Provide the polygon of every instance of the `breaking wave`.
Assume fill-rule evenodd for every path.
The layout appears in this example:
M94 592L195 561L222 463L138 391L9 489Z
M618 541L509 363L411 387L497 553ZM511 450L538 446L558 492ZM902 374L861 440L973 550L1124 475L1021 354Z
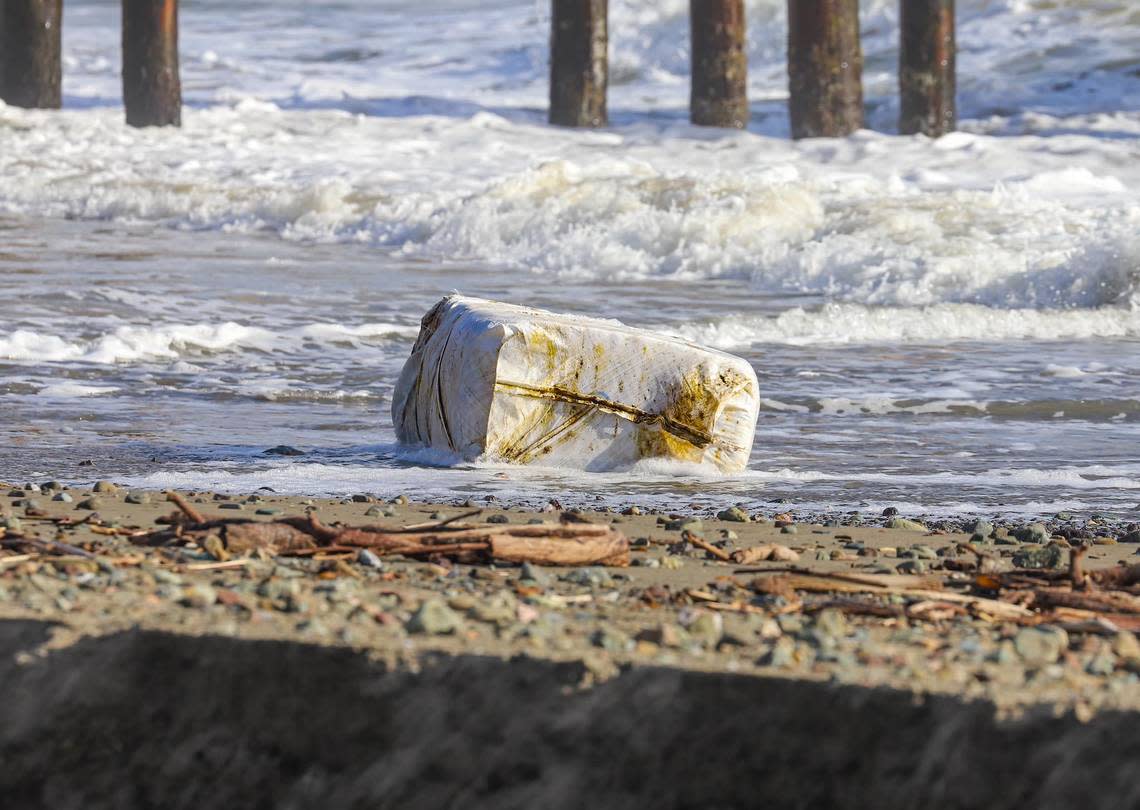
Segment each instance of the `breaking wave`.
M371 341L409 340L417 334L418 327L389 324L364 324L352 327L336 324L314 324L279 332L232 322L218 324L174 324L158 326L122 326L111 332L82 340L69 340L59 336L23 329L0 335L0 360L37 363L50 362L80 362L96 364L126 363L147 360L168 360L233 351L257 351L270 352L295 346L305 341L364 344Z
M900 308L871 307L858 304L828 303L816 309L795 307L773 315L731 316L712 321L696 322L673 327L669 331L696 343L729 350L764 344L806 345L821 344L904 343L943 343L947 342L1025 340L1054 341L1099 338L1140 338L1140 306L1107 306L1084 309L1002 309L974 304L942 304L924 307ZM1054 375L1064 377L1064 369Z

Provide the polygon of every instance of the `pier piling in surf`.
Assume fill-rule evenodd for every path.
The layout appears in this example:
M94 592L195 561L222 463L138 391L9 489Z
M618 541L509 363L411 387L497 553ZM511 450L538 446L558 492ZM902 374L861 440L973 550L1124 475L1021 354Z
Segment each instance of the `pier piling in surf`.
M788 37L789 107L793 138L845 136L863 126L862 54L860 40L858 0L788 0Z
M10 105L27 108L59 108L61 104L61 40L62 0L1 0L0 5L0 99Z
M178 56L178 0L122 0L122 65L123 95L128 125L136 127L159 126L181 126L181 92Z
M744 0L691 0L690 7L692 50L690 116L692 123L707 126L734 128L746 128L749 117L747 94L747 60L745 48L745 19Z
M956 77L955 0L900 0L900 55L899 59L900 109L899 130L901 134L922 133L935 138L956 128Z
M608 42L608 0L552 0L549 122L553 124L571 127L599 127L607 124Z

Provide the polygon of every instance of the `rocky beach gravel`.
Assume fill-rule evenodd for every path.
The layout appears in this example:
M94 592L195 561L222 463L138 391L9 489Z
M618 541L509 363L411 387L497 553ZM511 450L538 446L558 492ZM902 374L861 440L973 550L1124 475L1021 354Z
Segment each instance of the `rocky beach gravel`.
M770 570L922 575L952 572L975 558L962 544L971 543L997 568L1063 568L1075 544L1089 545L1084 564L1089 571L1137 561L1140 526L1086 515L1059 515L1026 524L991 518L947 520L889 514L802 515L789 504L780 513L749 513L737 505L662 513L636 506L573 511L573 519L613 525L630 539L632 564L629 568L474 565L380 556L367 549L302 558L276 557L262 550L245 557L229 555L220 544L148 548L131 541L173 511L161 493L122 490L109 482L75 488L53 483L0 484L0 618L57 621L51 647L131 628L255 639L285 639L362 650L409 668L426 652L582 661L585 687L643 665L875 686L991 701L1005 712L1045 704L1086 717L1107 709L1140 707L1140 646L1134 633L1102 620L1023 624L883 594L874 610L852 610L840 595L812 594L798 604L756 585L757 577ZM196 492L186 496L203 513L260 520L312 512L325 524L399 526L456 516L478 501L424 504L400 497L384 503L370 495L329 499ZM558 509L515 507L490 502L476 520L486 523L556 524ZM11 537L34 536L45 543L41 552L14 549Z

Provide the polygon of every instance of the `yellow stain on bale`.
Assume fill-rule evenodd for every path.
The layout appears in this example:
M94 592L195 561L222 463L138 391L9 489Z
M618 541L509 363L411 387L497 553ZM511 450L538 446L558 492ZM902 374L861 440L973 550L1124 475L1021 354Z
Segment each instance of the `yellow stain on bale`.
M654 413L593 394L583 394L571 385L537 385L505 381L496 381L496 390L510 395L549 400L553 403L540 411L537 419L531 421L493 449L494 454L506 460L523 463L545 454L578 434L574 428L593 411L608 413L637 424L636 447L641 458L669 458L700 463L709 451L715 464L724 462L724 448L717 446L713 431L724 404L737 393L751 391L751 381L734 370L727 369L710 378L703 366L683 377L662 412ZM559 405L574 406L561 420L557 417L566 410ZM573 376L576 381L582 372L580 364Z

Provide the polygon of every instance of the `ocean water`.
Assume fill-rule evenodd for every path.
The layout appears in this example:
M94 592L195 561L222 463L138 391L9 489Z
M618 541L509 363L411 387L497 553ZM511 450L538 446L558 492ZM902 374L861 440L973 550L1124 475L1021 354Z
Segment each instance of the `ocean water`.
M784 0L748 2L752 125L746 133L699 129L687 124L687 2L611 0L611 126L601 131L565 131L545 125L547 2L362 0L186 3L181 16L185 125L180 131L126 129L119 99L118 2L69 0L64 21L65 111L0 111L0 479L120 480L139 486L470 497L492 493L517 501L783 504L818 511L878 510L887 505L929 514L1046 514L1060 510L1135 516L1140 503L1140 11L1132 0L959 0L960 131L936 140L895 135L896 1L862 3L869 128L843 140L787 140ZM758 371L764 400L749 472L731 477L660 463L606 475L455 460L395 446L389 413L391 389L426 308L450 291L620 319L742 354ZM284 443L306 455L279 459L262 451Z

